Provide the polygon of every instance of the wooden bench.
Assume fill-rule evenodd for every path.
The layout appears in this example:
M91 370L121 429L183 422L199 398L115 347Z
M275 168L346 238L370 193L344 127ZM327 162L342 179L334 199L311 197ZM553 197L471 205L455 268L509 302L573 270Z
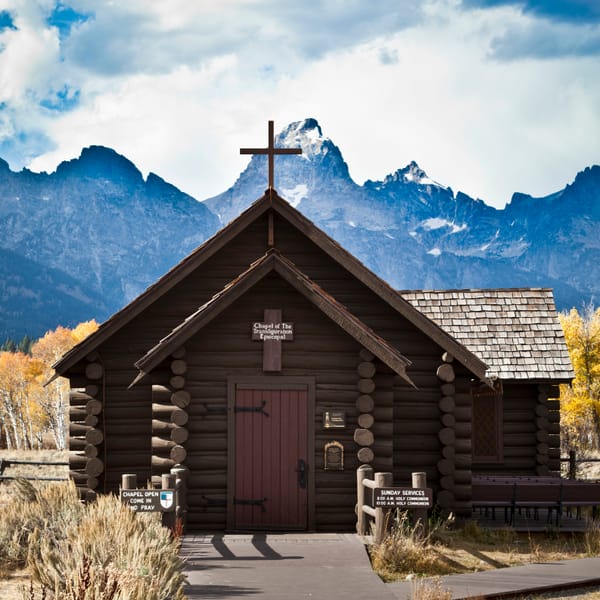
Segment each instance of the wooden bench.
M479 475L472 478L472 507L484 511L488 515L490 510L495 520L495 509L500 508L504 509L505 523L514 524L515 513L525 511L526 515L538 519L542 509L547 510L547 519L559 526L563 514L569 514L575 508L578 519L582 517L582 509L589 506L592 510L592 517L595 518L600 504L600 483L588 481L575 481L554 477L491 475Z
M531 480L520 481L515 484L515 493L513 511L513 522L515 512L525 510L527 516L533 515L533 519L538 519L540 509L545 509L547 512L547 519L549 523L554 515L555 524L558 526L560 522L561 512L561 491L562 487L558 478L554 481L548 482L535 482Z
M561 489L561 496L560 507L561 513L566 510L566 514L570 514L571 510L575 507L577 518L582 518L582 508L589 507L592 509L592 518L596 518L598 506L600 506L600 483L589 481L591 482L582 481L564 480Z
M513 516L515 491L516 483L507 481L499 482L488 481L484 482L476 482L472 483L472 503L473 509L479 509L485 511L486 516L491 511L494 520L496 508L504 510L504 519L505 523L511 523Z

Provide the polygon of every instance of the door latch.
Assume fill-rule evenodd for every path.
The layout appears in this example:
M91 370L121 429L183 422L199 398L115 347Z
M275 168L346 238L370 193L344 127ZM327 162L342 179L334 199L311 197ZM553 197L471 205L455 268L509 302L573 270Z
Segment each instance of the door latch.
M298 459L298 466L297 470L298 476L298 484L300 488L305 489L307 486L307 467L306 462L302 459Z

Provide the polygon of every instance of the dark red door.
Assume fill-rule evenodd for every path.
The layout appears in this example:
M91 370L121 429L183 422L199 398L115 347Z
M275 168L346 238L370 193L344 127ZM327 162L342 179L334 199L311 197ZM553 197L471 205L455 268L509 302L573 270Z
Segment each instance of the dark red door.
M234 502L236 529L306 529L308 509L307 496L308 479L307 464L307 437L308 395L306 390L273 390L237 389L235 407L235 479Z

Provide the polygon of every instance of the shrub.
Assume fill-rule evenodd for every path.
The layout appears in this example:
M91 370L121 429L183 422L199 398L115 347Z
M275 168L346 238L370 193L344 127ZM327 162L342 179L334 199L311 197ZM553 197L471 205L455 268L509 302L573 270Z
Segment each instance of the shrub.
M596 520L589 520L584 535L584 545L587 556L594 557L598 556L600 553L600 523Z
M9 503L0 509L0 562L12 569L23 567L26 562L31 536L37 531L44 531L44 536L48 539L60 539L65 529L77 521L82 513L83 507L79 501L76 488L72 482L58 485L52 485L37 489L30 483L24 480L17 480Z
M411 526L405 513L400 513L393 526L390 534L379 544L371 547L371 558L374 569L385 579L396 578L400 574L414 573L418 574L445 573L449 572L449 566L432 544L432 535L438 535L438 529L446 526L440 523L428 536L422 536L419 525Z
M72 481L36 490L22 484L22 500L13 499L10 504L0 511L0 562L7 561L14 567L27 566L33 580L41 585L44 594L49 590L54 600L178 600L184 598L183 587L182 561L179 556L179 544L168 529L161 526L159 514L137 515L113 496L102 496L94 503L82 505ZM34 598L33 589L23 597Z

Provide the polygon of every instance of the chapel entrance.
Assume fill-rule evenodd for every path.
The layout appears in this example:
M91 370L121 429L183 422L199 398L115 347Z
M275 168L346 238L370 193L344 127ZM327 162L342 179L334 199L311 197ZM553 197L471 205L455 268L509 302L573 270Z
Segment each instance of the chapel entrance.
M308 391L304 389L265 389L237 384L235 392L234 421L235 450L234 455L233 525L236 530L305 530L308 526L308 413Z

